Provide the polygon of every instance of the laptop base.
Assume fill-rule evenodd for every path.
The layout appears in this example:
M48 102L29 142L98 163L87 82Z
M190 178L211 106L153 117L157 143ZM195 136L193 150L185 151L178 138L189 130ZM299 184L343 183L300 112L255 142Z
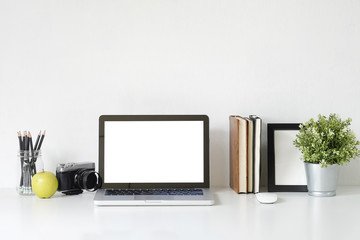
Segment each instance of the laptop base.
M214 204L214 198L212 194L209 189L203 189L204 194L192 196L193 195L175 195L177 196L163 195L139 195L125 196L127 195L119 196L113 196L105 195L105 189L99 189L96 193L94 200L94 204L98 206L155 206L153 205L162 206L209 206Z

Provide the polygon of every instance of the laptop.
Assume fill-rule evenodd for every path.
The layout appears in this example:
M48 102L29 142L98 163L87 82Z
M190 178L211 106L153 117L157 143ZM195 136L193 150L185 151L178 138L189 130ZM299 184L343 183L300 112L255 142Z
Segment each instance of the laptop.
M124 205L214 205L214 198L209 188L210 177L209 172L209 118L205 115L102 115L99 119L99 172L103 179L103 186L95 193L94 204L99 206Z

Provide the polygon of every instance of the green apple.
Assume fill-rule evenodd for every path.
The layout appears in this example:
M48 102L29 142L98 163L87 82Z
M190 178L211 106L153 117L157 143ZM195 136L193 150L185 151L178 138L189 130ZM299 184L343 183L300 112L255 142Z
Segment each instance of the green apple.
M37 173L33 176L32 181L32 188L35 194L40 198L50 198L57 190L58 186L58 182L56 177L53 173L45 171Z

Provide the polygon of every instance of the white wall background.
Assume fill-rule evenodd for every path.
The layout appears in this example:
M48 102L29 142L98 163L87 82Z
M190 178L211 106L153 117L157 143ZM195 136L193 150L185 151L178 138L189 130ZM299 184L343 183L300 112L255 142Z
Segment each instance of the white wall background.
M56 163L74 161L97 161L98 147L98 115L105 114L180 114L204 113L209 115L211 122L211 185L216 186L228 186L228 115L235 113L244 115L257 114L266 122L302 122L320 113L325 114L335 112L344 117L352 117L354 131L360 138L360 43L360 1L350 0L207 0L72 0L62 1L32 0L0 1L0 161L2 168L0 176L0 187L12 187L17 183L16 154L18 147L16 132L20 130L30 130L35 136L40 129L47 129L47 135L43 145L46 169L55 172ZM341 169L340 185L360 185L360 162L358 158ZM266 130L262 143L266 148Z

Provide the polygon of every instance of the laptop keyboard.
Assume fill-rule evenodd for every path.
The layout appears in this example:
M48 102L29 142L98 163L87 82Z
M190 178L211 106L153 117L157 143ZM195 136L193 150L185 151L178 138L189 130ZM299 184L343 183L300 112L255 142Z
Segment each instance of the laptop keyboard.
M156 195L203 195L203 190L201 189L118 189L114 190L107 190L105 191L105 195Z

